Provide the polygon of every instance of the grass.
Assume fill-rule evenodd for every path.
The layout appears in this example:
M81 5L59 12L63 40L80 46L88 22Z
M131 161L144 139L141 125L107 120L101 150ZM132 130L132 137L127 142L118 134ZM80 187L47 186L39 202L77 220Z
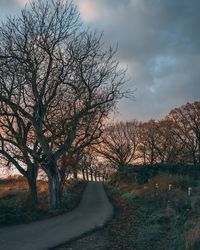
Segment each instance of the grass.
M25 223L50 217L69 211L75 207L79 201L85 186L85 183L78 181L72 180L68 182L67 191L68 191L66 197L64 197L62 204L61 209L57 210L53 210L49 209L48 202L48 184L44 181L38 181L38 186L39 206L35 207L30 206L28 199L28 189L26 181L23 177L18 178L11 178L3 180L0 180L0 226L2 226L21 223Z
M199 183L195 180L186 176L176 175L171 175L161 173L150 178L146 184L139 185L134 181L116 181L107 186L107 191L111 200L119 207L118 210L117 217L111 226L110 238L117 239L117 243L113 243L112 249L166 250L173 249L181 250L185 249L190 250L200 249L200 202L199 193L200 187ZM187 196L187 188L191 186L194 189L190 203ZM155 184L158 184L159 188L158 192L155 195ZM168 190L170 183L172 186L172 191Z

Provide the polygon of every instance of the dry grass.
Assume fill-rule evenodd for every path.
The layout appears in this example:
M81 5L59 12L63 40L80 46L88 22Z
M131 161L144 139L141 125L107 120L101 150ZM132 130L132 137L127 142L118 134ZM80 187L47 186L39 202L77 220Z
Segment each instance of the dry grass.
M4 180L0 180L0 226L12 224L16 224L38 220L51 217L65 212L69 211L75 207L79 201L85 186L85 183L77 181L69 181L67 188L67 194L64 198L61 209L55 210L49 209L48 200L48 186L47 182L43 181L38 181L38 190L39 206L33 206L28 198L28 186L25 178L20 177L18 178L11 178Z
M188 231L186 235L186 248L187 250L191 250L200 249L200 221L198 220L197 219L196 225L195 225L189 230Z
M141 185L137 184L134 178L126 182L125 180L121 181L116 181L114 186L118 191L120 197L122 197L122 191L128 190L128 192L140 197L139 202L144 203L137 209L138 213L138 218L136 218L139 222L136 228L134 225L128 229L127 235L131 234L133 243L137 243L138 249L164 250L173 249L200 250L200 222L198 219L200 215L200 183L196 180L187 176L165 174L161 173L150 178L145 184ZM188 187L192 187L192 195L189 200L187 194ZM131 220L132 215L133 214L126 209L126 216ZM158 184L158 192L155 192L155 185ZM172 190L169 192L169 184L172 184ZM133 234L136 230L140 233L136 236ZM134 210L134 202L131 210Z
M173 190L175 190L181 192L187 192L188 187L194 187L196 186L196 182L192 179L188 177L184 176L176 175L160 174L151 178L143 185L138 185L134 180L132 181L127 182L123 181L117 182L115 186L121 189L125 189L130 191L137 195L143 195L151 193L155 190L155 185L158 184L159 190L159 191L164 192L166 192L169 188L169 184L171 184Z
M7 179L0 180L0 205L9 205L9 206L17 204L26 204L28 200L28 186L27 182L25 178L20 176L16 176L18 177L11 177ZM46 182L42 181L38 181L38 192L39 200L41 200L41 206L44 206L44 203L46 203L47 199L48 186Z
M7 195L14 190L26 190L28 189L26 179L21 177L19 178L12 178L4 179L0 181L0 198L1 198Z
M27 182L25 178L20 176L16 176L18 177L11 177L7 179L0 180L0 199L5 196L17 191L23 191L28 192L28 187ZM38 181L38 192L41 193L47 192L47 187L48 189L47 183L43 181Z

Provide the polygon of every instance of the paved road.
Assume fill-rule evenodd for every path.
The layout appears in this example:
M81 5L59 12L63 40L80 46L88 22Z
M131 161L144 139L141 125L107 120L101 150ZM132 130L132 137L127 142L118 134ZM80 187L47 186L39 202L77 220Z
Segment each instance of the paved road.
M92 230L105 224L108 219L112 216L113 210L112 206L109 202L101 183L90 182L87 186L85 190L79 206L76 209L69 213L49 219L28 224L22 224L22 225L0 228L0 250L41 250L48 249L70 240Z

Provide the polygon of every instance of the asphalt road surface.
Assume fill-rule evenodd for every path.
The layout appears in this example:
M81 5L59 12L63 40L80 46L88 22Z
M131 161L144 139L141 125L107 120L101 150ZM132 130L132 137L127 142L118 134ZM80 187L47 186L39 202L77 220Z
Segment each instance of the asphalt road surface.
M50 219L39 221L28 224L23 224L15 226L0 228L0 250L43 250L51 248L71 240L82 235L83 234L93 230L104 225L109 219L112 215L113 209L107 197L102 184L96 182L92 182L87 185L80 203L78 207L71 212L66 214L54 217Z

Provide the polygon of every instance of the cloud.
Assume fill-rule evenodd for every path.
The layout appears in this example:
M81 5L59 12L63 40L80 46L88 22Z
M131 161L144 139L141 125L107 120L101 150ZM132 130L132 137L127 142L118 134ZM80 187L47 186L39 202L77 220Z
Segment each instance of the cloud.
M26 4L30 1L28 0L17 0L17 4L18 2L22 7L26 5L24 4Z
M127 75L132 78L128 85L130 87L137 88L137 92L135 93L136 101L132 103L129 101L123 101L120 106L120 113L119 117L123 119L137 118L142 120L152 118L160 118L165 115L172 107L181 105L188 101L200 100L200 73L199 69L200 61L200 36L199 29L200 17L199 13L200 5L200 1L196 0L187 1L185 0L169 0L165 1L155 0L129 0L125 1L119 0L80 0L79 3L81 15L90 27L100 30L104 30L104 36L105 44L114 44L118 43L118 58L124 65L128 65Z
M100 13L100 11L98 7L99 7L98 3L90 0L83 0L85 1L80 1L79 8L82 15L82 19L87 22L90 22L95 20L101 17L102 13Z
M2 20L7 17L6 16L10 15L14 15L18 13L25 4L28 3L29 0L0 0L1 1L0 6L0 10L1 20Z
M118 119L127 119L136 118L140 119L159 118L163 117L171 108L185 103L188 101L200 100L200 72L199 68L200 62L200 34L199 30L200 16L199 14L200 4L199 0L130 0L74 0L80 11L81 17L86 24L92 29L103 30L105 45L118 44L117 58L121 63L121 65L128 66L127 77L131 79L127 85L128 88L137 89L135 96L135 103L124 99L119 106L120 114ZM1 0L1 7L0 9L1 19L9 14L16 14L28 0Z

